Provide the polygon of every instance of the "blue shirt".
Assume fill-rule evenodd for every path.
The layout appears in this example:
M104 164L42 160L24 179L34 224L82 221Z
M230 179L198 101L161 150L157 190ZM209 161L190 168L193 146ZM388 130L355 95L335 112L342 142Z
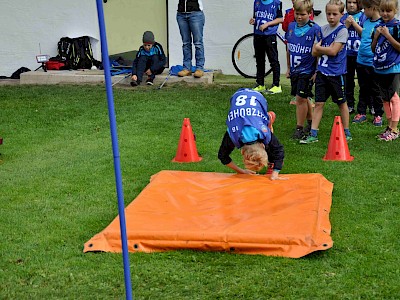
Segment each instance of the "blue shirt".
M373 65L377 73L383 74L396 73L400 73L400 52L397 51L385 37L381 34L378 38L374 53ZM378 26L386 26L388 29L390 34L398 41L400 40L400 23L398 19L394 19L386 23L382 23ZM376 26L373 33L375 33L377 26Z
M323 74L327 76L336 76L345 74L347 72L346 57L347 52L346 47L342 47L342 49L338 52L336 56L323 55L319 58L318 63L317 70ZM346 29L347 30L345 26L341 24L332 32L326 36L322 38L322 43L320 44L324 47L329 47L333 43L334 43L337 36L340 30ZM330 26L329 25L324 26Z
M280 0L254 0L254 16L255 20L254 29L254 34L261 35L275 35L277 31L279 24L274 26L270 26L263 31L259 30L260 26L266 23L282 17L282 7L281 9L282 4Z
M288 29L285 35L287 42L287 48L289 53L290 65L290 74L314 74L316 67L316 58L311 55L312 49L315 42L321 39L321 29L319 25L312 21L310 21L303 26L299 27L296 21L289 24Z
M347 53L347 56L357 56L358 50L359 52L360 42L360 37L358 33L354 27L350 26L348 29ZM345 21L350 14L354 19L356 23L362 27L362 25L366 19L366 17L363 12L360 11L359 13L353 14L346 13L341 19L341 23L345 24Z
M363 25L363 29L361 35L361 42L357 56L357 63L367 66L373 66L373 60L374 54L372 51L371 47L372 41L372 37L374 30L375 27L383 21L380 18L376 20L373 21L369 18L364 21Z
M243 144L260 140L267 146L271 139L271 132L268 126L269 124L268 108L267 101L261 93L248 89L240 89L231 97L230 104L230 110L227 117L226 123L227 127L227 131L232 141L236 148L240 148Z

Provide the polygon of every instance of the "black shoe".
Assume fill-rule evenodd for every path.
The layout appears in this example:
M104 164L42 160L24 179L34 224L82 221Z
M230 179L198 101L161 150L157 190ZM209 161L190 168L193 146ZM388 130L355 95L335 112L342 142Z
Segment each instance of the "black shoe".
M308 123L308 121L306 126L305 126L303 131L304 135L308 135L310 133L311 129L311 123Z
M153 85L154 83L153 82L153 78L150 78L150 77L146 80L146 84L149 85Z
M350 106L348 107L349 113L350 114L355 113L355 111L354 107Z
M134 87L138 86L139 84L137 81L133 80L130 82L130 84L133 88Z
M292 134L292 139L297 140L301 140L305 135L302 128L296 128L296 129L293 135Z

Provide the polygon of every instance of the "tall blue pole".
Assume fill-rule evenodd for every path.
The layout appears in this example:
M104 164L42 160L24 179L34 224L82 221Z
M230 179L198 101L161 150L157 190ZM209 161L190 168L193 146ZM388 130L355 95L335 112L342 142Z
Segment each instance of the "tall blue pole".
M120 159L118 143L118 138L116 126L116 121L112 87L110 65L108 51L103 6L102 0L96 0L100 33L102 56L102 61L104 69L106 89L107 96L110 127L112 142L112 146L114 161L114 170L115 174L119 216L122 248L124 271L126 299L131 300L132 298L132 292L130 272L129 254L128 249L126 227L124 198L122 184L122 180L120 164Z

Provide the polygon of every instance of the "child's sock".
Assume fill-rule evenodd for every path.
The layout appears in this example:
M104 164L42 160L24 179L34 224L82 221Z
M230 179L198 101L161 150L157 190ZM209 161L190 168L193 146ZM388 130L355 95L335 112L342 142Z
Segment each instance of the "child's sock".
M311 136L316 137L318 136L318 129L311 129L310 134Z
M347 128L345 129L344 130L346 136L351 136L350 130Z

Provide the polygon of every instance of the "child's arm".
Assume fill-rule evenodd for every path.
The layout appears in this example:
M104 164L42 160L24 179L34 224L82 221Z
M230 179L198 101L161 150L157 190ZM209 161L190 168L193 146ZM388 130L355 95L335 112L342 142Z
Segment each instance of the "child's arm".
M371 49L374 54L375 52L375 50L378 38L380 34L380 30L378 30L382 27L378 27L373 34L372 42L371 45Z
M329 47L323 47L321 44L321 42L318 42L318 43L314 45L312 51L312 55L318 57L324 55L332 56L336 56L341 49L346 45L341 43L336 42L332 43Z
M263 31L267 28L271 26L279 25L279 24L283 22L283 18L281 17L282 18L277 18L269 22L267 22L259 26L259 28L262 32Z
M386 37L386 38L390 43L394 49L398 52L400 52L400 42L393 37L390 33L388 28L385 26L383 27L379 27L377 30L377 32L379 28L381 34Z
M351 15L345 20L345 24L346 28L350 28L348 27L353 26L355 30L356 30L359 35L361 35L362 31L362 27L357 23Z
M289 50L286 51L287 65L286 78L290 78L290 55Z

